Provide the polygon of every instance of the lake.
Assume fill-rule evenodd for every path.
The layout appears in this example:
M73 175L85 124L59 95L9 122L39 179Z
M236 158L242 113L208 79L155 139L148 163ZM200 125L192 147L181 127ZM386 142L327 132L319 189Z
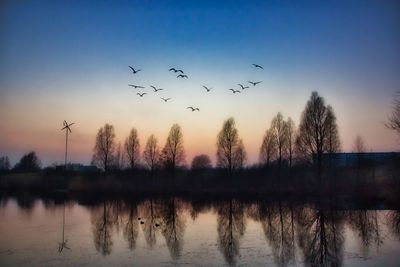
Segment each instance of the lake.
M383 207L365 208L349 207L345 208L334 201L319 203L289 201L230 197L211 198L207 197L188 198L180 197L138 197L133 200L93 200L88 199L68 200L22 197L3 197L0 206L0 266L216 266L400 266L400 211L387 210Z

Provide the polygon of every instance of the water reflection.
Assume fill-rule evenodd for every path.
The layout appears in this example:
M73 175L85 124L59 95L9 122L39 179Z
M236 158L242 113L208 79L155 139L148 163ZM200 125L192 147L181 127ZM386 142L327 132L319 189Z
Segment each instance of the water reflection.
M185 227L185 218L183 212L184 206L182 202L175 198L170 198L165 202L161 204L160 209L160 213L162 220L162 233L166 241L171 257L176 260L180 257L183 245L183 238Z
M111 253L113 244L111 235L112 233L113 222L112 211L112 206L104 202L100 207L96 207L92 212L91 216L92 220L91 220L93 228L93 237L95 248L99 252L103 255L107 255Z
M303 253L305 261L313 266L342 266L343 256L343 250L344 236L343 232L344 220L344 216L342 212L330 209L325 210L321 209L302 208L298 214L298 234L299 246Z
M225 259L228 264L233 265L236 263L236 257L239 252L240 243L240 239L244 234L246 225L245 221L244 212L244 205L240 202L236 200L230 199L230 200L218 203L215 208L217 211L217 225L218 239L219 247Z
M15 200L23 219L28 213L34 221L38 203L43 203L42 208L53 213L58 210L62 211L61 239L57 248L60 253L69 248L65 230L67 217L69 222L75 215L69 214L74 208L84 206L92 233L90 243L100 255L105 256L120 252L122 246L140 255L136 257L148 257L142 249L144 245L148 251L160 251L166 247L167 256L178 265L183 257L187 260L188 255L196 255L196 246L193 246L193 224L204 215L214 229L207 229L201 234L206 236L214 230L216 234L214 241L217 246L217 253L225 263L231 266L242 264L242 256L246 257L248 252L242 248L242 243L247 242L245 236L250 221L258 227L263 236L257 236L269 245L259 249L265 255L271 255L275 266L305 265L310 266L346 266L345 242L351 242L358 245L357 250L351 253L361 253L363 260L367 259L372 246L385 250L384 245L386 236L394 236L398 253L400 253L400 211L354 210L345 210L330 203L322 205L309 203L305 204L278 200L272 201L247 199L243 200L233 197L214 199L184 199L175 197L161 198L148 197L134 201L106 200L88 205L77 205L70 202L48 200L38 201L31 197L24 196ZM1 215L6 216L11 202L3 199L1 203ZM186 244L192 251L183 254ZM207 249L213 249L213 243L209 241ZM59 234L60 219L57 215L58 234ZM74 235L68 229L69 240ZM185 238L185 231L190 233L190 238ZM356 240L348 240L353 234ZM10 248L0 247L5 251Z
M295 261L295 228L294 209L292 205L287 206L282 204L280 201L276 204L263 202L258 203L258 208L254 218L260 221L265 237L272 249L275 264L278 266L287 266Z

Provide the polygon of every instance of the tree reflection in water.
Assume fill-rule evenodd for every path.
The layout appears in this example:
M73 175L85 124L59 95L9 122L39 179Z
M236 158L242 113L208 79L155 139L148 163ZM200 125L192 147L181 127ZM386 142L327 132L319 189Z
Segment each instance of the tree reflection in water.
M180 257L183 245L183 236L185 228L185 220L184 216L181 202L175 198L171 198L164 203L160 207L161 211L162 221L162 233L165 238L171 257L175 260Z
M298 236L299 246L303 253L305 262L312 266L341 266L343 261L344 225L344 217L341 212L329 209L320 209L302 208L297 216L298 226Z
M112 234L121 232L130 249L134 251L139 235L139 231L143 230L143 237L149 248L153 249L156 243L157 233L161 233L165 240L172 260L180 259L183 248L183 241L186 224L186 216L191 216L194 222L200 213L210 212L212 208L216 213L216 228L218 236L217 244L219 249L228 265L235 265L240 251L240 241L245 232L246 226L246 216L259 223L267 241L270 246L275 265L283 267L297 264L300 261L311 266L341 266L343 262L344 232L344 226L349 227L360 237L363 254L367 257L369 247L373 244L380 245L383 241L378 212L365 210L347 211L335 209L331 202L325 203L330 205L317 208L312 208L305 204L297 205L291 202L277 201L268 202L264 200L259 201L247 202L231 198L216 201L204 199L189 201L184 201L175 197L171 197L167 199L158 199L148 198L141 202L104 202L96 208L91 209L91 218L94 244L97 251L104 255L110 254L113 247ZM389 229L400 239L400 211L388 211L386 215L386 223ZM302 255L296 260L297 248Z
M92 217L93 233L94 243L96 250L100 252L103 255L107 255L111 253L113 243L111 238L112 226L112 218L110 209L110 205L105 202L103 202L102 208L92 211Z
M139 230L139 222L137 219L138 214L137 209L137 205L134 203L129 203L127 206L128 212L128 216L127 216L123 231L123 235L125 239L128 243L129 249L133 250L136 246L136 241L138 236Z
M278 266L287 266L295 261L295 231L294 210L292 206L285 207L280 201L275 205L263 202L259 203L258 207L253 216L254 220L260 221L263 231L267 240L271 246L275 264Z
M158 207L155 201L151 198L148 200L144 201L144 203L140 205L139 209L142 217L144 221L143 228L144 236L147 244L151 249L156 243L156 232L158 232L160 228L160 212Z
M347 216L348 224L350 225L351 229L355 231L358 235L361 241L362 247L362 252L365 258L369 253L369 247L374 244L379 248L382 242L383 242L378 221L377 211L365 210L357 210L355 211L349 211Z
M220 203L216 205L217 215L217 225L218 239L219 247L225 259L229 265L236 265L236 258L239 252L239 242L245 231L246 222L244 215L244 206L240 201L229 199L231 200Z
M387 224L391 232L400 240L400 211L398 210L392 210L394 211L389 211L386 217L387 221Z

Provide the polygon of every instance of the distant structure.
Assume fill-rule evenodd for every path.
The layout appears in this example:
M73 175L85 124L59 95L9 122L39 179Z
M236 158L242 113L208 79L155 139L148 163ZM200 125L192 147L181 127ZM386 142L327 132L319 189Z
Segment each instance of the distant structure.
M65 130L66 132L66 138L65 155L65 162L64 167L65 165L65 169L66 171L67 163L67 153L68 149L67 151L68 137L68 132L72 133L71 129L69 128L75 123L71 123L69 124L65 121L67 120L64 120L63 125L64 127L60 130Z
M354 166L358 164L360 159L365 163L374 164L382 164L390 162L396 160L400 160L400 152L365 152L363 153L334 153L331 155L327 154L323 154L323 162L328 163L330 159L334 165L338 167L349 167Z

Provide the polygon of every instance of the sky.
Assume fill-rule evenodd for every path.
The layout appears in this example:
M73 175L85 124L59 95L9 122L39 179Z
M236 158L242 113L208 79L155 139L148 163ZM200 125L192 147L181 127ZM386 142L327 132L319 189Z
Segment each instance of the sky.
M35 150L44 165L64 162L65 133L60 130L63 120L75 122L69 140L69 161L90 164L97 130L108 122L115 127L117 142L123 143L133 126L138 130L142 149L151 133L157 137L159 145L163 148L170 127L177 122L182 128L188 164L196 154L207 154L215 161L216 138L224 120L233 116L247 152L249 165L257 162L262 138L273 117L280 111L285 118L291 117L298 126L301 114L312 91L316 91L333 107L337 117L343 152L352 151L356 134L362 135L368 151L399 151L400 139L384 126L390 111L395 92L400 90L400 5L398 1L133 1L19 1L1 1L0 9L0 156L7 155L15 164L24 153ZM238 84L250 81L263 81L239 94L232 94L229 88L239 89ZM177 79L173 73L167 70L171 67L182 68L190 79ZM135 75L129 69L129 65L143 70ZM129 84L145 85L146 89L132 89ZM198 106L201 112L191 112L186 106ZM149 85L164 88L155 94ZM205 92L202 86L214 87L210 93ZM253 63L261 64L265 69L253 68ZM159 97L171 97L166 104ZM142 99L136 92L147 92Z

